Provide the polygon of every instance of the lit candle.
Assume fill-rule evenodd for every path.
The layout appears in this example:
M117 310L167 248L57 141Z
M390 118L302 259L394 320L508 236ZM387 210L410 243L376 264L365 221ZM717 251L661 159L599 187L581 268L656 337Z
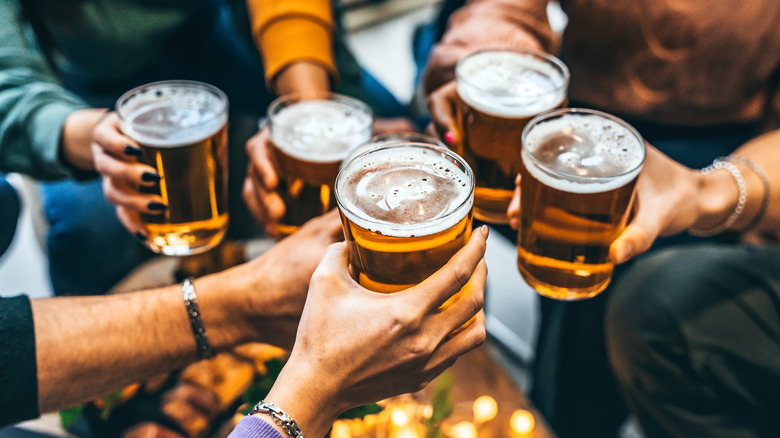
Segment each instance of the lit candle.
M518 434L527 434L534 430L535 426L535 421L534 417L532 413L526 410L519 409L515 411L512 415L510 420L510 424L512 431Z
M493 419L497 414L498 407L496 400L487 394L476 399L473 404L473 412L474 420L478 423L484 423Z
M408 425L410 420L407 413L402 407L398 406L393 408L391 412L391 421L395 426L402 427Z
M352 437L350 425L344 421L336 421L333 425L331 430L330 437L333 438L350 438Z

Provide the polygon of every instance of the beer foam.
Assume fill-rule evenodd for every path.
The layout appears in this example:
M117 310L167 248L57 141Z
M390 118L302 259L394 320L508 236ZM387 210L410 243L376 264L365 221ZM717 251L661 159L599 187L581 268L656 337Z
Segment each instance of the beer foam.
M491 115L514 118L529 117L559 106L566 97L567 87L567 80L558 68L533 55L509 51L480 52L463 59L458 65L456 86L460 98L474 108Z
M123 117L121 127L124 134L145 145L157 147L175 147L195 143L212 136L222 128L227 121L226 101L206 89L194 88L184 88L163 85L137 94L120 106L120 113Z
M350 150L367 142L371 134L372 116L366 112L342 102L327 100L309 100L296 103L283 109L279 113L272 116L271 131L271 138L275 145L288 154L307 161L338 161L344 158Z
M469 211L473 202L471 176L437 152L410 146L379 150L350 162L341 172L337 180L337 195L344 214L358 226L380 234L397 237L425 236L443 231L456 225Z
M640 172L645 155L643 141L636 137L633 131L618 122L596 114L566 114L561 117L545 120L535 125L527 131L524 140L523 161L527 170L532 176L548 186L564 191L575 193L597 193L612 190L622 186L634 179ZM542 171L535 163L544 165L549 171Z

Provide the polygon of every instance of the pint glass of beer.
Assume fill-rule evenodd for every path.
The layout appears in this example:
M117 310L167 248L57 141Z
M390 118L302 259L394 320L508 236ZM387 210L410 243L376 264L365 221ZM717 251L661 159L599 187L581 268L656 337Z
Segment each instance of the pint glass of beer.
M138 143L144 154L137 160L154 168L162 178L156 187L140 187L141 192L159 194L168 208L159 215L141 214L147 234L146 246L158 253L180 256L201 253L216 246L223 238L228 226L227 191L227 138L228 100L224 93L211 85L189 81L164 81L141 86L127 92L118 99L116 106L122 132Z
M342 167L336 182L336 195L354 274L361 285L373 291L388 293L411 287L421 282L443 266L469 239L472 227L473 179L471 170L465 161L447 148L431 144L404 142L378 146L356 156Z
M371 111L364 103L352 98L332 93L310 93L303 95L289 95L280 97L269 106L268 115L272 148L279 171L279 183L278 190L284 202L286 210L285 215L276 226L279 233L284 236L293 233L308 220L323 214L336 206L334 184L342 160L354 149L368 142L371 137L373 119Z
M506 213L514 190L514 182L521 165L522 131L528 121L540 113L566 105L569 74L567 67L557 58L542 53L526 50L492 50L477 52L461 59L456 66L456 84L459 101L457 108L457 127L455 149L472 166L476 181L474 212L476 218L489 223L502 224L509 223Z
M610 281L614 266L609 257L610 246L625 228L632 204L635 183L645 158L645 142L635 129L620 119L601 112L582 109L563 109L545 113L530 121L523 133L521 196L521 217L518 235L518 267L525 280L542 295L561 300L576 300L591 297L602 291Z

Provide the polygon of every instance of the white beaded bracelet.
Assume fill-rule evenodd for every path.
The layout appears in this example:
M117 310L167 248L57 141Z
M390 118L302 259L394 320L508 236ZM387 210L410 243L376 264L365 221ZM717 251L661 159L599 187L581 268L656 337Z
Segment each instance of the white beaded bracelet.
M764 193L759 210L749 224L742 228L742 231L746 231L751 229L757 225L762 219L768 208L771 196L769 179L767 174L759 164L748 158L741 156L732 154L724 158L724 160L734 163L742 164L749 167L761 180L764 188Z
M729 229L737 220L744 209L747 201L747 185L739 169L733 164L725 159L720 158L716 158L713 164L702 169L701 172L704 176L722 168L729 171L734 178L739 190L739 194L737 204L734 210L724 222L718 226L708 230L701 230L689 229L689 233L693 235L703 237L715 235L723 232Z

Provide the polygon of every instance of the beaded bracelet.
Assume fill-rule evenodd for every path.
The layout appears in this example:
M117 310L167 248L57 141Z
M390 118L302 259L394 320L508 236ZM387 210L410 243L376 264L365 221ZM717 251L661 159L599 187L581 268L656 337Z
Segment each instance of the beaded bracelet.
M763 168L757 163L755 161L745 157L732 154L724 158L724 160L735 163L746 165L759 177L762 182L764 189L764 193L759 211L756 214L752 220L741 230L744 231L749 230L756 226L761 220L766 212L770 201L770 185L768 177Z
M730 162L720 158L716 158L713 164L702 169L701 170L702 175L707 175L719 169L724 169L730 172L734 178L739 190L739 195L736 207L726 220L720 225L708 230L701 230L689 229L690 234L701 237L705 237L715 235L723 232L729 229L736 221L744 209L747 199L747 185L740 171L735 165Z

